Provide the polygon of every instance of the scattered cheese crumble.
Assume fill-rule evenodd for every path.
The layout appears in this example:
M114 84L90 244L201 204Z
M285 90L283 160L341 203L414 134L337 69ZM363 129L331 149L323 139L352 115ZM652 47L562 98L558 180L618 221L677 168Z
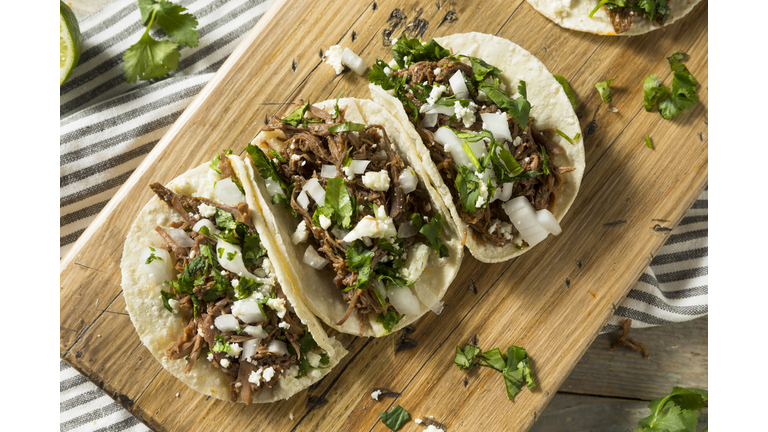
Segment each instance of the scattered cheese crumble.
M325 62L333 67L337 74L339 74L345 69L341 62L341 57L343 52L343 48L338 45L332 45L325 54L326 59Z
M377 191L387 191L390 186L390 178L388 173L386 170L382 170L378 172L367 172L363 175L362 179L365 186L372 190ZM322 214L320 217L323 218Z
M200 214L204 217L208 218L214 216L216 211L216 207L215 206L211 206L204 203L198 205L198 210Z
M379 396L382 392L380 390L376 390L371 393L371 397L372 399L377 401L379 400L378 398Z

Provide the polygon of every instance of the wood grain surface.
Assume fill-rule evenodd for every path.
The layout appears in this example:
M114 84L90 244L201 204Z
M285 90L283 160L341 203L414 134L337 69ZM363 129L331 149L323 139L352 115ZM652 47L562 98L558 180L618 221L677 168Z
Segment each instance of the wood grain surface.
M432 416L449 430L528 430L595 338L600 329L667 237L653 230L653 219L668 219L667 227L675 227L707 182L708 21L706 1L680 22L663 30L632 38L607 38L564 30L539 15L525 1L485 1L481 2L383 1L362 3L277 1L241 44L61 262L60 352L62 357L155 430L244 430L267 423L272 430L389 430L378 421L378 413L398 404L406 407L414 418ZM485 266L468 255L445 300L445 312L420 319L411 332L374 340L340 336L350 353L322 382L286 401L265 406L247 406L212 400L192 391L164 371L141 344L128 318L120 288L120 261L124 237L135 215L151 195L147 183L165 182L208 159L225 147L241 152L269 116L287 111L289 103L303 99L324 100L344 89L354 97L368 98L367 81L349 72L338 75L320 60L321 51L334 44L346 45L370 63L376 58L390 59L388 40L404 31L424 38L477 30L508 38L536 55L553 72L567 77L576 92L587 154L587 169L579 196L562 224L564 231L511 262ZM509 402L499 375L488 370L461 372L452 363L454 346L475 339L483 349L514 344L528 348L538 385ZM675 121L665 121L656 113L646 113L642 107L642 80L654 72L667 84L672 80L665 57L678 48L692 55L687 65L701 84L697 92L702 102ZM614 75L614 114L600 100L592 84ZM377 402L369 398L372 388L385 388L393 392ZM650 133L657 149L645 148L643 138ZM423 430L411 421L402 430ZM637 391L658 392L638 384Z

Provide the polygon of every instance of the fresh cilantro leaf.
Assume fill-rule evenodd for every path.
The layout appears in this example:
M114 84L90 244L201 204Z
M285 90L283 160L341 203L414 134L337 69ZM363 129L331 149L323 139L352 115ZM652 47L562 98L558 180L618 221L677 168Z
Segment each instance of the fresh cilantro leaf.
M386 412L379 414L382 422L392 431L396 431L402 427L402 425L410 419L409 413L403 408L399 404L397 406Z
M237 299L242 299L250 297L253 293L255 289L262 285L262 284L252 279L245 277L240 277L236 289L235 287Z
M399 68L404 68L408 65L422 61L429 61L436 62L443 58L451 56L450 51L442 47L433 39L424 44L417 38L409 39L404 32L398 41L393 45L392 50L393 56Z
M163 40L159 41L152 38L149 34L149 25L146 31L137 43L128 48L123 57L124 64L122 68L124 72L124 76L127 82L134 83L138 80L148 80L160 77L165 75L172 70L177 70L180 57L180 53L177 49L179 44Z
M402 79L394 75L388 65L383 61L376 59L370 70L368 77L370 82L381 87L385 90L392 90L400 84L402 83ZM386 69L390 69L389 76L385 71Z
M289 186L282 177L281 177L275 164L259 147L250 144L246 147L246 151L249 155L253 165L259 172L262 178L266 179L268 178L278 183L281 187L285 194L283 203L290 209L290 200L285 197L290 197L294 186L293 183Z
M645 139L646 147L653 149L654 149L653 143L652 142L650 136L646 136Z
M466 344L463 350L458 346L456 348L456 355L454 361L455 364L462 370L472 369L475 366L474 361L476 356L480 353L480 349L478 347L468 344Z
M366 125L348 121L349 122L340 123L329 128L328 131L332 133L346 132L357 131L365 129Z
M675 51L668 59L673 75L673 79L671 93L667 87L662 86L657 76L653 75L647 77L644 83L644 106L646 110L650 112L653 108L654 104L658 103L659 112L664 119L671 119L679 115L684 111L690 109L699 100L696 91L697 81L682 63L685 60L690 56L680 51Z
M579 136L580 138L580 133L578 133L572 138L571 138L563 132L556 128L556 132L565 139L572 145L575 145L574 141L578 140Z
M512 100L505 91L500 90L497 84L490 84L486 82L480 82L478 85L478 90L482 91L501 109L509 113L521 129L525 129L527 127L531 106L529 102L526 98L526 85L524 81L520 81L518 88L520 95L517 99Z
M178 43L180 47L186 46L195 47L198 45L198 33L196 29L198 25L198 21L192 14L186 13L187 9L180 5L174 4L169 1L163 0L138 0L138 5L141 13L142 23L146 23L153 14L158 25L162 28L164 32Z
M671 12L670 8L667 4L667 0L601 0L591 12L588 17L592 18L597 11L604 5L606 9L623 8L631 8L637 15L644 16L651 22L656 22L660 25L664 24L668 18Z
M372 251L366 249L360 241L355 241L352 247L348 247L346 251L346 266L352 271L358 272L358 275L355 284L345 288L345 292L351 289L365 289L369 287L371 273L373 269L371 266L374 255Z
M440 237L442 230L442 215L438 213L434 215L428 223L424 224L419 213L414 213L411 218L413 223L419 230L418 232L423 235L428 240L429 244L434 250L438 252L440 258L449 256L449 252L446 246L442 244Z
M216 208L215 217L215 224L219 227L225 229L235 229L237 226L237 222L232 214L223 210L219 208Z
M242 246L243 260L246 267L250 267L255 264L258 259L266 255L267 251L261 247L260 238L257 234L251 234L249 233L244 236Z
M596 88L599 94L601 99L606 103L611 103L611 93L609 85L618 77L615 78L600 82L595 84L595 88Z
M340 98L346 91L347 90L343 90L337 95L336 100L334 107L334 113L331 119L335 119L339 117L340 113L340 109L338 103Z
M231 348L230 344L220 335L214 335L215 342L212 348L211 347L211 352L218 353L228 353Z
M553 74L553 76L561 85L566 95L574 110L575 111L577 107L577 102L574 93L567 80L562 76Z
M351 221L357 208L355 199L347 190L345 180L341 177L336 177L327 180L326 185L327 185L324 206L329 207L333 209L333 221L345 229L349 229L351 225Z
M198 310L200 301L197 296L198 295L191 294L190 297L192 301L193 305L193 317L196 321L198 314Z
M644 82L644 107L647 112L651 111L658 101L668 95L669 91L669 88L662 86L659 78L655 75L649 75Z
M487 75L493 78L497 78L502 72L499 68L489 64L483 60L478 58L467 56L463 56L470 60L475 81L480 82L484 81Z
M378 239L377 244L378 247L387 251L391 253L397 257L401 257L403 253L402 245L405 241L399 237L394 240L395 244L389 242L382 239Z
M546 150L543 145L540 145L540 147L542 155L542 170L545 175L549 175L550 173L548 166L548 160Z
M202 270L205 272L207 261L206 257L202 255L202 247L201 249L201 255L196 257L191 261L187 265L175 281L168 280L164 282L172 287L176 292L182 295L187 295L193 293L195 274Z
M507 348L506 365L504 369L503 374L509 400L514 400L514 398L525 385L530 389L534 387L535 383L531 371L528 357L525 349L517 346L511 346Z
M467 212L473 213L477 210L476 205L477 201L480 196L480 180L475 173L468 168L462 165L457 165L457 175L455 181L455 185L459 193L463 209Z
M638 425L642 427L642 431L679 432L695 431L698 421L698 413L693 412L702 408L708 399L708 391L699 389L691 388L674 387L669 395L652 401L648 406L651 411L650 415L638 421Z
M221 154L217 153L209 165L210 169L214 171L218 174L221 175L220 166L220 155Z
M488 363L488 367L492 368L498 371L503 373L505 369L506 365L506 359L498 347L494 349L477 355L477 359L478 358Z
M321 355L320 364L324 366L325 366L329 365L330 361L330 358L327 352L323 352Z
M287 163L287 160L275 150L269 150L269 155L278 160L282 163Z
M173 310L169 303L170 298L171 299L176 299L177 297L175 294L161 290L161 296L164 307L170 312L173 313Z
M377 318L377 322L383 326L387 333L391 333L392 330L397 324L405 315L400 315L395 311L387 311L379 314Z
M159 257L154 254L155 250L153 247L149 247L151 251L151 252L146 261L145 260L145 264L149 264L154 261L157 260L164 262L164 259L161 257Z
M307 102L295 110L287 116L280 120L284 123L296 127L306 126L307 121L304 117L307 110L310 104L309 99Z

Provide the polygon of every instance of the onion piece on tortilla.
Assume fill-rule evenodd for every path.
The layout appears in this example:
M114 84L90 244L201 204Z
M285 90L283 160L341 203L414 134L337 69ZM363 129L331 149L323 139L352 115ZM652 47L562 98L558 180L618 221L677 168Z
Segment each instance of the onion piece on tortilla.
M303 261L307 264L314 268L319 270L324 268L328 263L326 259L318 255L314 248L310 244L307 248L303 257Z
M167 228L166 230L170 237L181 247L187 248L195 246L195 242L185 234L187 233L183 230L178 228Z
M551 233L555 235L559 235L562 231L562 230L558 222L552 213L546 209L543 209L536 212L537 220L541 226Z
M245 202L245 198L235 183L233 182L231 178L226 178L215 183L212 199L221 203L232 206L237 206L238 203Z
M333 178L337 176L338 175L338 171L335 165L322 165L321 171L320 175L324 178Z
M367 70L367 66L363 59L349 49L345 47L342 53L341 58L341 63L349 68L359 75L364 75L366 70Z
M414 296L409 287L402 287L392 286L387 291L388 297L391 303L400 314L407 314L420 315L421 310L418 299Z
M538 221L535 211L533 207L524 196L520 196L513 199L504 204L504 209L511 221L522 237L531 247L542 241L548 236L548 232Z
M415 174L413 168L407 168L399 175L399 181L404 194L407 194L414 191L417 187L418 183L418 178Z
M513 141L509 127L506 113L501 112L501 113L480 113L483 123L483 128L488 130L492 133L495 140L501 142L507 141L512 142Z
M223 240L219 239L217 242L215 251L216 251L219 264L227 270L237 275L246 277L255 280L259 279L255 274L250 273L243 262L241 246L234 245Z
M310 178L304 185L304 190L311 196L318 206L324 205L325 201L325 191L316 178Z
M157 284L163 283L164 281L173 279L173 265L169 252L161 248L153 248L154 251L147 246L141 248L140 261L140 268ZM152 260L149 264L145 263L152 253L157 259Z
M469 98L469 91L466 85L464 74L460 70L453 74L449 79L449 83L453 92L458 98L465 99Z

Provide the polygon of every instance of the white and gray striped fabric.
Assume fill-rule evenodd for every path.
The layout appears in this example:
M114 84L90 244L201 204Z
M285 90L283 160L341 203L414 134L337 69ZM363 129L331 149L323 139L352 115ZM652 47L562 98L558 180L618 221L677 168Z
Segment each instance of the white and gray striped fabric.
M178 0L198 18L199 47L181 49L180 69L167 78L151 82L126 83L122 75L122 54L141 34L140 16L136 0L117 0L79 23L85 42L79 64L70 78L60 89L60 256L64 255L89 224L131 174L271 4L273 0L230 1L222 0ZM633 319L633 327L647 327L692 319L707 314L707 195L705 191L678 227L670 234L667 242L603 331L614 331L625 318ZM60 431L143 431L148 429L65 362L60 361ZM152 36L163 37L159 31Z

